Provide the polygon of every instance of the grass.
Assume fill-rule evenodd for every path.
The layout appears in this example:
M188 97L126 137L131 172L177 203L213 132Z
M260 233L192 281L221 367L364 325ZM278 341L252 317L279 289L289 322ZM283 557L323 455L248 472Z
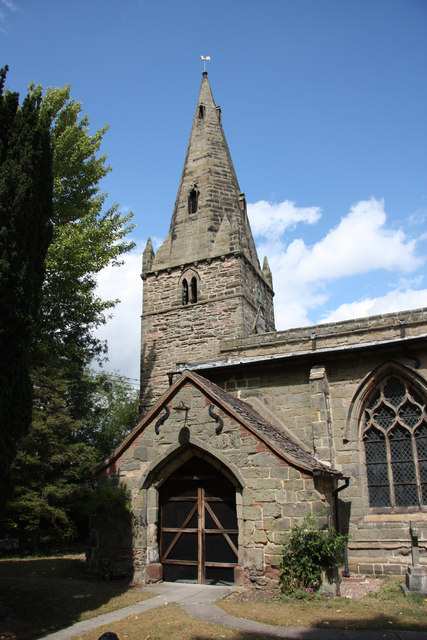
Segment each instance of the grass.
M377 593L368 595L360 599L335 598L331 599L321 597L311 600L287 600L283 598L272 601L248 601L228 600L217 603L223 610L232 615L270 624L301 627L334 628L355 630L360 629L385 629L427 631L427 602L424 597L416 594L406 597L397 581L393 581L386 585Z
M75 637L71 640L97 640L105 631L112 631L116 633L120 640L243 640L259 640L266 638L257 634L243 632L215 624L196 620L187 615L177 604L169 604L162 607L145 612L138 616L132 616L126 619Z
M84 555L59 557L0 559L0 640L30 640L85 619L108 612L144 599L150 596L135 588L131 588L127 580L119 580L107 582L90 579L83 574Z
M149 597L123 580L107 582L91 580L83 574L83 556L73 556L17 559L0 559L0 640L31 640L72 624L142 600ZM427 602L420 596L405 597L398 584L393 581L379 592L357 600L323 598L310 601L281 600L267 601L230 599L217 603L229 614L274 625L353 629L403 629L421 631L427 630ZM126 619L78 636L73 640L96 640L107 630L116 632L121 640L218 640L258 640L261 636L191 619L178 605L170 604Z

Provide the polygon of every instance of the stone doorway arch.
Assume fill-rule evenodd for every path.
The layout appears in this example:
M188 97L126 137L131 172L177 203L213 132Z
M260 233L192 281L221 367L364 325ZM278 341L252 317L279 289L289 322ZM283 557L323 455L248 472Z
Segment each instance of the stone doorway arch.
M234 569L238 564L238 528L235 491L234 485L205 459L194 456L172 473L159 490L159 543L160 559L163 569L163 579L170 581L187 581L212 584L223 582L234 583Z
M242 484L232 471L225 466L224 462L193 445L180 448L168 456L149 473L144 484L147 491L148 508L147 557L147 579L189 582L196 582L204 584L233 583L240 580L243 550L239 542L239 534L242 530Z

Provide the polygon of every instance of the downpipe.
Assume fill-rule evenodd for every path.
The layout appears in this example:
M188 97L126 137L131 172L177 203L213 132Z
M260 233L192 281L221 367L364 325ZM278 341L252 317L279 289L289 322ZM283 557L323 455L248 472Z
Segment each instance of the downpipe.
M333 492L335 512L335 528L338 534L340 532L339 510L338 507L338 493L348 487L350 483L350 477L343 477L344 484L336 488ZM348 562L348 546L346 541L344 549L344 570L342 575L345 577L350 577Z

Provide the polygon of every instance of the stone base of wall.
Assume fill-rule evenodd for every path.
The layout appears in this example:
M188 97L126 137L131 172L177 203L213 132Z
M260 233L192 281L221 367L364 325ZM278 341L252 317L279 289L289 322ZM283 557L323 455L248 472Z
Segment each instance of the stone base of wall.
M353 556L349 558L349 568L350 574L360 574L378 576L404 576L411 564L411 557L398 557L393 555L375 558L360 555L362 556L357 557ZM427 563L423 562L423 567L427 568Z
M147 565L146 566L146 578L148 583L156 583L162 581L163 577L163 568L161 563L152 563Z
M104 548L101 550L93 548L86 552L85 570L90 574L94 575L106 580L122 578L127 578L131 579L133 574L133 555L131 549L125 549L121 550Z

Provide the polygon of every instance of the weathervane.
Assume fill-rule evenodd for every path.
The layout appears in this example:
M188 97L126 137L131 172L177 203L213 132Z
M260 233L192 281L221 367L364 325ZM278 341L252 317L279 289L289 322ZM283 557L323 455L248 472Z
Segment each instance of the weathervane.
M210 56L206 56L206 57L202 55L201 58L203 60L204 66L204 71L206 71L206 62L209 61L210 61Z

